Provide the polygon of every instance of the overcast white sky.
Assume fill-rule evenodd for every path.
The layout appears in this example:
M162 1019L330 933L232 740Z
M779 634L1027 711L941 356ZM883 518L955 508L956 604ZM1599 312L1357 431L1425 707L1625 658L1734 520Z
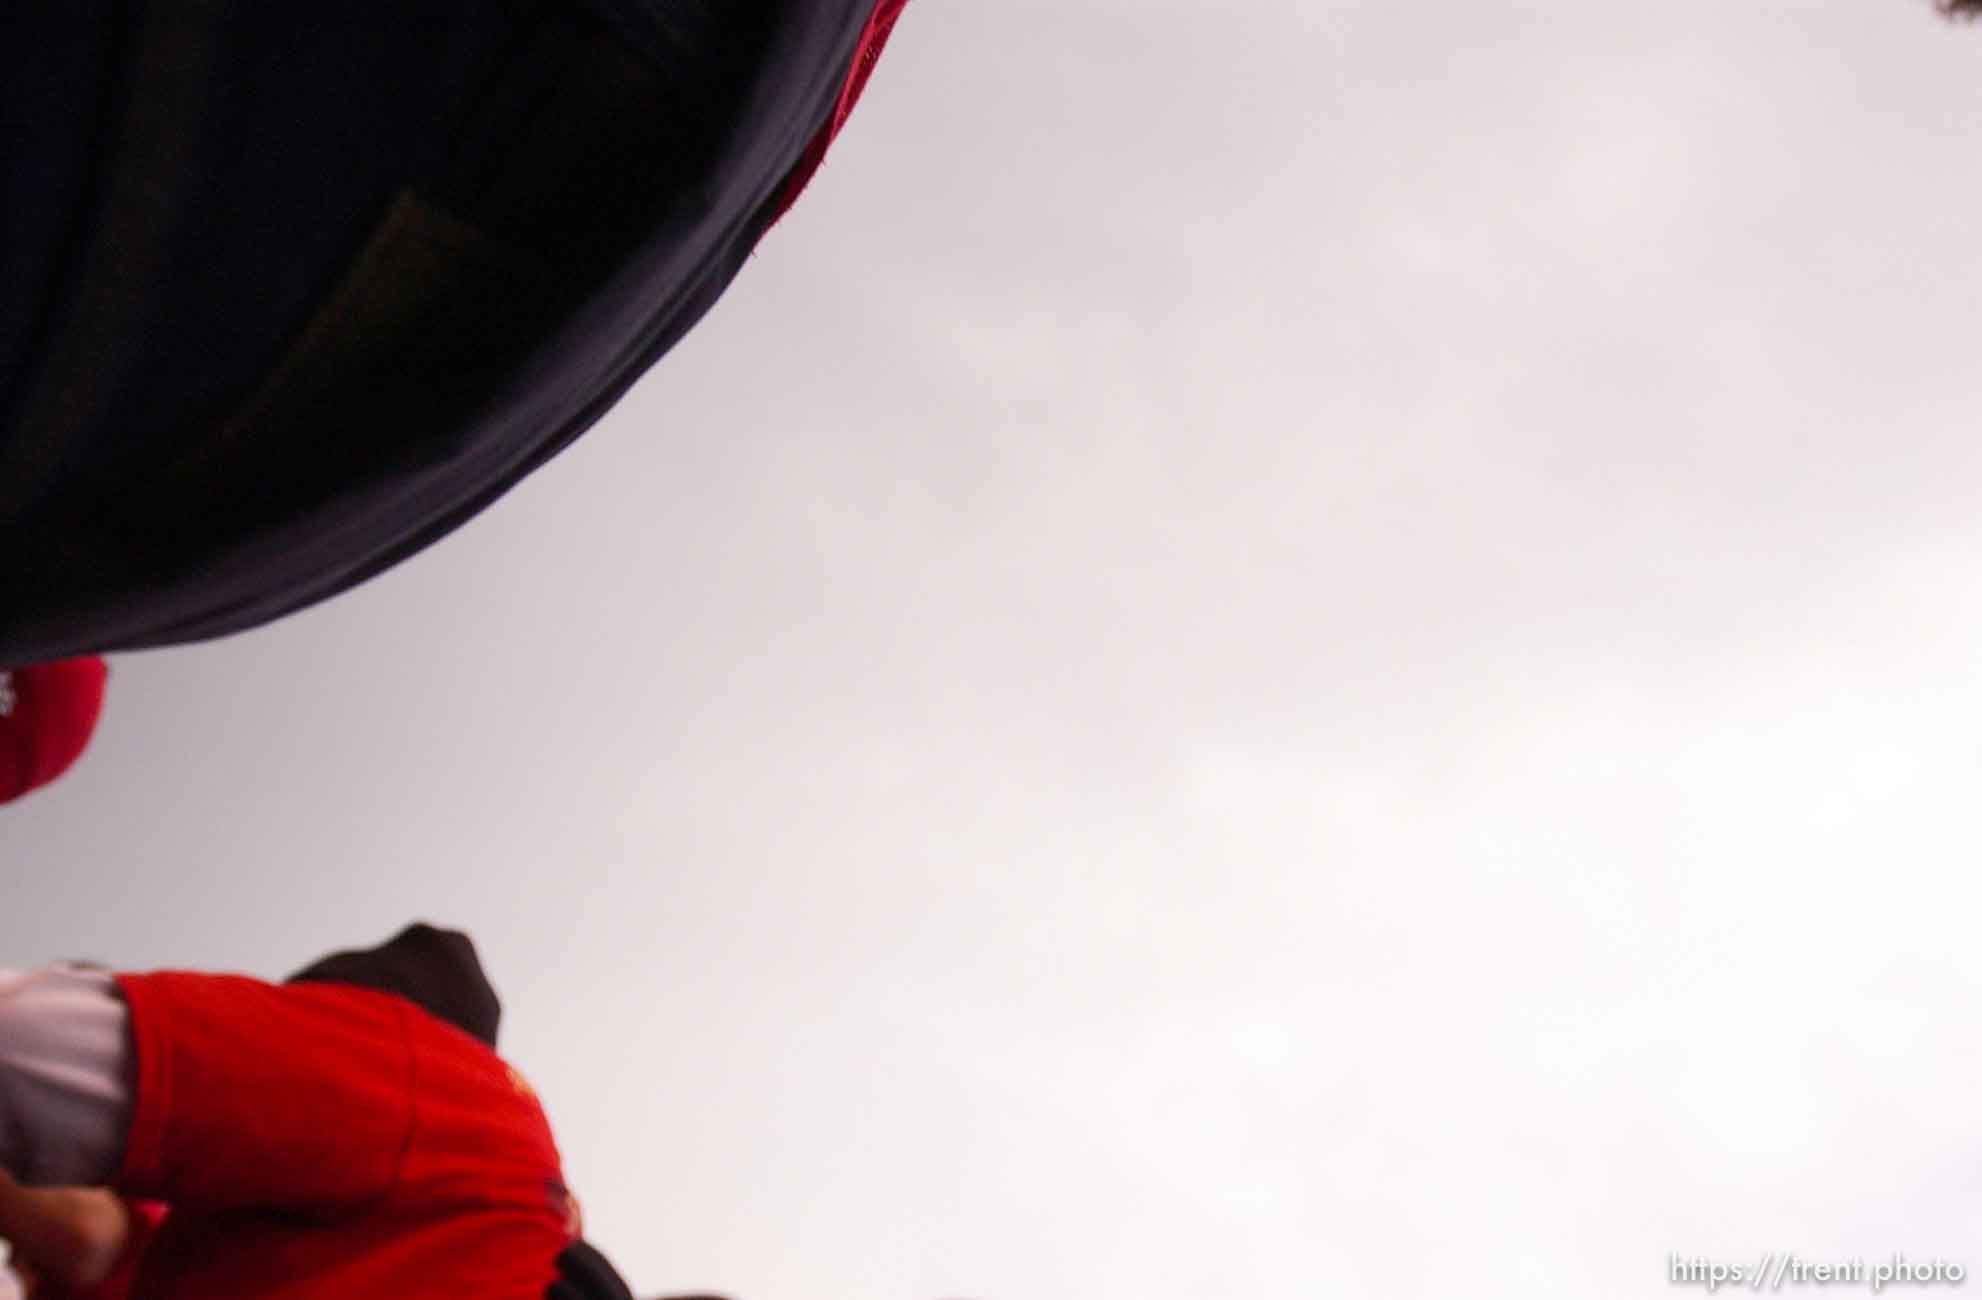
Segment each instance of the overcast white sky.
M1650 4L917 0L825 172L706 323L577 447L442 546L331 605L222 643L118 659L96 748L63 783L0 817L9 883L0 946L14 965L64 956L280 973L420 915L472 930L506 999L505 1047L545 1095L595 1236L643 1291L711 1287L745 1300L1116 1300L1667 1295L1666 1255L1950 1258L1982 1271L1982 952L1976 943L1982 763L1982 390L1976 378L1982 31L1947 27L1914 0Z

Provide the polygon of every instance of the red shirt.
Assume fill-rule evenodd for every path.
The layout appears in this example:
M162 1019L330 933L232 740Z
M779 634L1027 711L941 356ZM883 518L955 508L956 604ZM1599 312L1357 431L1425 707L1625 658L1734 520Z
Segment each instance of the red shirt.
M116 1188L127 1197L171 1206L135 1262L133 1282L100 1288L96 1300L350 1300L354 1297L540 1300L557 1275L556 1256L577 1233L558 1155L541 1107L526 1081L482 1043L396 996L340 984L272 985L242 976L171 972L117 977L129 1006L138 1062L134 1118Z

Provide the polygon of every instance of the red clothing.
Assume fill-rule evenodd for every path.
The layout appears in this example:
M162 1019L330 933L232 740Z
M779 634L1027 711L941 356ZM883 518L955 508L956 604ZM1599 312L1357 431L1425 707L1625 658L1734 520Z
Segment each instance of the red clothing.
M116 1187L124 1196L166 1202L171 1208L137 1262L130 1292L105 1287L95 1300L350 1300L355 1297L541 1300L557 1273L556 1256L574 1236L559 1158L539 1102L523 1079L482 1043L394 995L336 984L272 985L241 976L171 972L117 977L130 1007L138 1070L133 1123Z
M821 164L827 151L852 112L908 0L879 0L861 35L848 75L831 116L815 135L795 165L783 188L773 220L773 224L788 211Z
M82 755L97 723L109 671L101 658L78 658L39 664L13 670L0 679L0 803L8 802L59 777Z

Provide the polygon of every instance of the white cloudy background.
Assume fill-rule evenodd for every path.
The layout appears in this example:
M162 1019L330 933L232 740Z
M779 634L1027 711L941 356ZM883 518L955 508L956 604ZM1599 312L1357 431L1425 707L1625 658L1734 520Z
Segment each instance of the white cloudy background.
M1982 518L1978 336L1982 31L1949 27L1913 0L1650 4L917 0L829 167L712 317L583 442L445 545L329 606L223 643L120 658L96 748L63 784L0 817L8 882L0 939L16 964L69 955L282 973L326 948L379 939L416 914L471 928L508 1003L504 1045L545 1094L596 1237L644 1292L715 1288L744 1300L1112 1300L1667 1295L1666 1255L1953 1258L1982 1271Z

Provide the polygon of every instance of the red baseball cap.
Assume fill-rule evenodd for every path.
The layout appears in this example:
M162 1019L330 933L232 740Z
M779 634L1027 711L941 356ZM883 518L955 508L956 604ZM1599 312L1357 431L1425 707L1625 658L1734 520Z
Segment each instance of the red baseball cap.
M98 721L109 668L102 658L91 657L54 661L0 672L0 803L8 802L57 779L79 758L88 743Z

